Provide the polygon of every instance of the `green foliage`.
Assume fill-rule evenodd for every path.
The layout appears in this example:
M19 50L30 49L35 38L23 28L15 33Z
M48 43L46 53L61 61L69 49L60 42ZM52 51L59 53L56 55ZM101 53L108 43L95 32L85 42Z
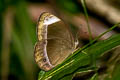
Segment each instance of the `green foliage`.
M96 43L97 44L92 45L84 50L77 52L78 51L74 52L76 55L73 54L73 56L65 60L64 62L53 69L52 70L45 73L43 77L42 75L40 78L40 75L38 80L46 80L50 78L52 80L57 80L61 79L65 77L65 75L69 75L74 74L77 69L83 69L81 68L88 65L92 66L94 64L91 64L91 55L95 55L94 56L96 60L100 58L105 52L110 50L115 47L120 45L120 33L119 35L115 35L106 40L101 41ZM85 69L84 71L86 71Z
M98 73L94 74L90 80L98 80L97 76L99 75L97 74Z
M28 14L26 9L26 5L25 2L19 2L21 3L17 4L15 10L16 8L16 18L15 16L16 23L13 30L12 34L12 38L14 43L13 45L15 53L17 53L19 59L21 60L20 63L22 66L22 70L24 70L23 72L25 75L25 80L27 79L31 79L29 78L33 79L33 76L36 74L33 74L35 68L34 61L33 52L35 51L33 51L36 38L35 37L35 31L36 27L35 26L30 19L29 15ZM29 68L27 67L30 66Z
M11 28L12 30L12 32L11 33L7 33L7 31L5 34L11 34L11 39L11 40L7 42L10 42L10 47L9 45L10 51L10 58L8 62L10 62L8 76L10 77L12 76L16 78L13 80L35 80L36 75L37 77L37 72L36 70L37 68L35 63L34 60L33 54L34 44L36 41L36 36L35 32L36 26L32 21L27 11L27 5L25 0L0 0L0 45L2 45L3 35L4 34L3 31L2 31L5 27L3 23L4 23L4 15L5 15L8 8L10 8L13 10L14 18L10 19L13 20L13 24ZM100 59L101 56L105 54L105 52L110 50L120 45L120 35L115 35L106 40L98 42L97 43L93 45L94 42L100 37L106 33L106 32L105 32L97 38L89 43L90 44L86 46L81 49L79 49L72 55L64 61L64 62L53 69L47 72L43 71L40 71L38 79L40 80L44 80L50 78L52 79L50 80L72 80L73 77L78 73L88 72L91 71L95 71L95 74L89 79L92 80L97 80L97 78L99 75L97 72L98 67L94 65L93 60L96 62L96 61ZM65 12L71 13L74 15L73 13L79 13L81 10L79 8L80 5L76 4L77 2L78 1L70 0L57 0L55 4L62 10ZM106 78L106 80L120 80L120 66L119 62L114 65L115 67L112 73L107 73L109 74ZM83 5L87 20L88 20L88 13L87 13L85 5ZM117 25L108 30L107 32L112 30L117 26ZM0 77L1 75L1 60L0 62ZM92 61L91 57L94 56L94 58ZM0 52L2 47L3 46L0 46ZM1 52L0 54L0 59L1 57ZM112 75L112 78L109 77ZM30 0L26 0L29 1L30 3Z
M0 58L1 59L1 55L7 54L11 54L9 56L8 73L6 74L9 74L4 77L8 78L7 77L14 80L14 79L21 80L34 80L36 76L37 75L33 72L36 72L36 66L34 60L33 54L34 44L36 40L35 31L36 27L33 23L28 14L27 9L27 5L25 1L24 0L20 1L22 0L17 1L13 0L1 0L0 3L1 4L0 7L1 14L0 15L0 39L0 44L2 45L4 34L9 34L10 34L10 41L8 40L6 40L9 46L10 52L8 52L0 54ZM5 19L3 18L8 18L10 17L5 17L9 9L9 13L13 15L11 18L11 15L9 20L14 23L11 23L9 24L13 26L6 26L11 30L13 30L10 33L6 32L10 30L8 30L7 29L5 33L3 33L4 28L5 30L6 28ZM1 65L3 65L0 60L0 76L1 78L2 70ZM1 47L3 46L0 46L0 50L1 52ZM6 52L8 50L7 48ZM6 57L5 55L4 57Z
M120 80L120 62L117 62L115 65L113 73L108 76L112 76L112 78L107 79L110 80Z
M80 8L76 5L75 1L71 0L56 0L56 2L57 6L65 12L72 13L76 13L80 12L79 9Z
M92 34L89 23L88 18L88 14L86 9L85 0L81 0L81 1L85 15L86 19L87 26L90 37L89 38L90 42L92 39Z

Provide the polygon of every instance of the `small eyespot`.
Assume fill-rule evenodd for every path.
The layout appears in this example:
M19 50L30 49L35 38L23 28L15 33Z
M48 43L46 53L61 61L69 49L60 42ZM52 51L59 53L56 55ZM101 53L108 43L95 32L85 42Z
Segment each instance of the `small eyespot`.
M47 61L45 57L43 60L43 62L46 62Z

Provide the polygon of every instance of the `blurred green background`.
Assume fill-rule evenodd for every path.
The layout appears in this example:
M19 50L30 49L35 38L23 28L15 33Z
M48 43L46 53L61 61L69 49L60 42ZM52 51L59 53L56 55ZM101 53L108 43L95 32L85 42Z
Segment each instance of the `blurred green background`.
M39 15L43 12L50 12L55 14L62 18L64 18L65 17L66 22L70 19L72 20L71 17L75 16L83 12L83 10L79 0L37 0L0 0L0 80L37 80L38 74L40 70L36 64L34 60L34 55L33 57L34 51L34 45L37 39L36 38L36 31L37 21L39 17ZM114 24L116 23L111 23L102 17L96 17L99 16L91 11L90 12L89 14L92 16L94 15L94 17L104 21L105 25L109 25ZM88 35L84 34L79 37L82 37L86 39L86 35L88 40ZM68 21L69 24L73 26L78 26L76 25L72 25L75 23L72 23L73 21ZM97 27L99 24L94 21L92 22L94 22L98 25L92 25ZM62 14L66 13L68 16L66 17ZM100 33L108 29L105 28L104 30L100 32ZM95 36L99 35L94 33L93 35ZM79 24L79 20L76 19L78 22ZM110 35L115 33L114 32L110 34Z
M53 10L49 10L48 4L49 6L49 1L41 0L37 1L39 0L0 0L0 46L0 80L36 80L38 76L38 73L40 70L36 64L34 60L34 55L33 57L34 51L34 45L36 41L36 27L37 21L39 17L40 13L45 12L43 11L51 11ZM66 9L68 9L68 11L75 12L76 12L76 9L69 8L71 7L76 8L76 6L72 2L74 1L70 1L69 5L68 3ZM59 4L62 5L64 1L64 0L61 1L59 0ZM65 7L65 3L69 2L67 1L66 0L63 7ZM46 8L44 8L45 6ZM47 8L47 10L45 9Z

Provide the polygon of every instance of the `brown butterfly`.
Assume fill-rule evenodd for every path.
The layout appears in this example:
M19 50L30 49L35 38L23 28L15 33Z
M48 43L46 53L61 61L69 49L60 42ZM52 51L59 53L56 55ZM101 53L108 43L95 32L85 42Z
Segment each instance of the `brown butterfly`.
M46 71L50 70L56 66L64 61L68 56L72 54L72 53L75 49L77 44L76 44L75 40L70 32L68 28L62 20L55 16L49 13L45 12L41 14L38 22L37 29L37 36L38 40L35 46L34 53L35 60L38 65L41 69Z

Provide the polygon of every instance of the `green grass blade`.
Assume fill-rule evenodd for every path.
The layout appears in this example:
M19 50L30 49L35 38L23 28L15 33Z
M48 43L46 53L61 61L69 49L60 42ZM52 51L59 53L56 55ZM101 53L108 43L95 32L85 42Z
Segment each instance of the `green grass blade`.
M112 76L112 79L110 78L109 80L120 80L120 63L119 60L114 69L114 70L111 75L108 76Z
M79 68L80 68L87 65L91 65L91 57L89 56L94 55L96 59L97 59L105 53L105 52L110 50L115 47L120 45L120 34L117 35L115 35L106 40L95 43L97 44L92 45L84 50L77 52L76 55L73 56L69 58L64 62L53 69L45 73L43 77L40 79L38 80L46 80L51 78L51 80L57 80L63 77L64 75L73 73L73 72Z
M94 74L90 80L98 80L98 74L96 74L98 73Z
M82 6L84 11L87 24L87 26L90 37L89 38L91 42L92 40L92 34L89 23L88 18L88 14L87 9L85 4L85 0L81 0Z
M116 24L110 28L106 31L101 34L89 43L84 46L78 50L76 50L78 51L71 56L71 57L77 54L77 52L79 52L85 49L89 46L93 44L95 42L101 37L107 33L108 32L112 30L120 25L120 23L119 23L117 24Z
M77 74L90 72L96 69L95 67L90 67L92 66L88 67L81 68L77 70L70 74L65 75L64 77L59 80L72 80L75 75Z
M38 80L41 80L45 73L45 71L41 70L38 77Z

